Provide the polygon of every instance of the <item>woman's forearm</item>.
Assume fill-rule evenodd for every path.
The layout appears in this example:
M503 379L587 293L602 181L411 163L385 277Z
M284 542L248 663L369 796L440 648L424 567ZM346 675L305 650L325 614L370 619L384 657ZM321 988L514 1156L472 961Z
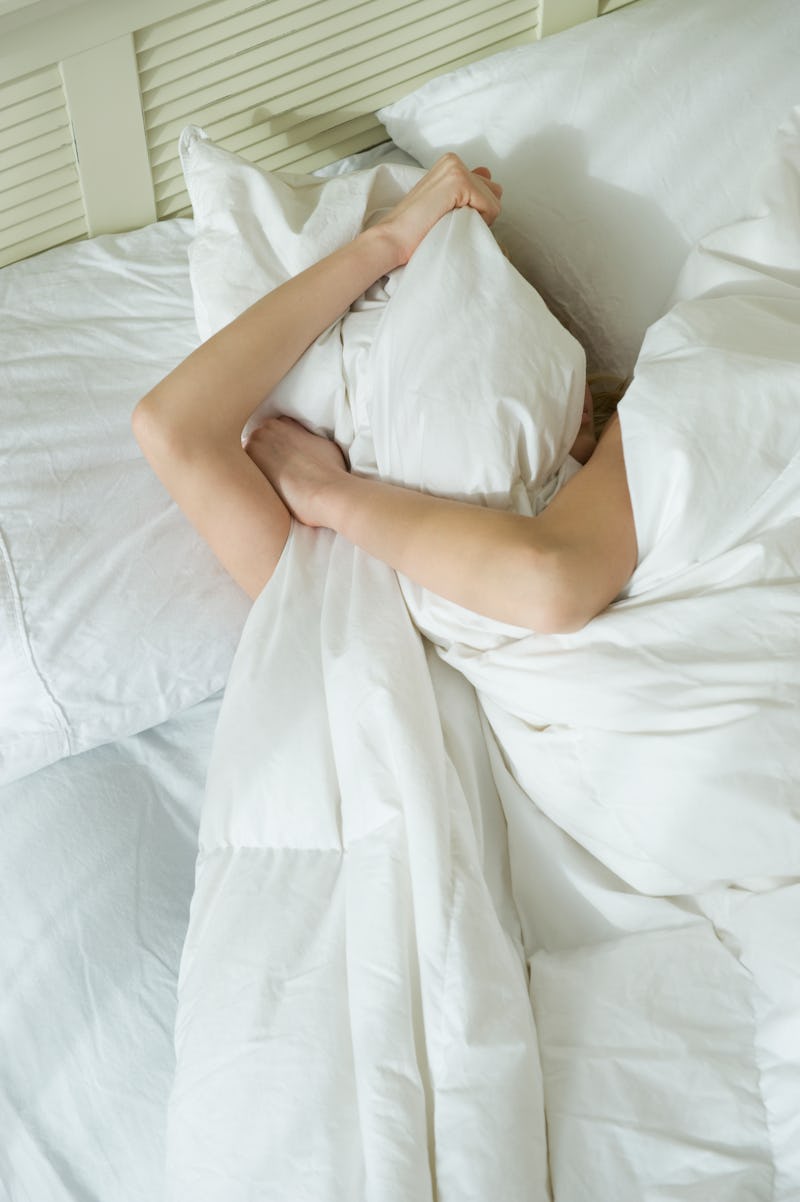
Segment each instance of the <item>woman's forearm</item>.
M564 626L563 613L554 614L554 603L560 604L559 558L537 519L434 497L380 482L342 473L327 489L325 503L326 525L429 590L478 613L522 627L544 631Z
M310 504L311 521L331 528L422 586L477 613L542 633L569 633L580 629L616 598L635 570L638 555L634 518L627 482L619 421L613 418L588 463L559 492L539 516L529 517L434 497L382 482L346 474L343 470L316 477L323 481ZM314 436L294 432L289 440L308 458ZM301 479L295 466L293 484Z
M237 440L248 418L316 338L344 312L371 284L397 266L401 256L393 238L377 226L266 295L197 349L149 393L140 404L167 427L188 437Z

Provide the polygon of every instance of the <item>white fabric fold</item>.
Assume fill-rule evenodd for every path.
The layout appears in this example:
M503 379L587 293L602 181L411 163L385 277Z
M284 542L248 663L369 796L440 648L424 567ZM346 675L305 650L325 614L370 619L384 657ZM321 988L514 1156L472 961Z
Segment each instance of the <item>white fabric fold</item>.
M349 1199L547 1199L547 1163L538 1046L507 871L485 852L480 826L503 827L471 694L459 678L448 680L446 710L464 735L466 720L476 737L456 750L442 732L440 701L421 642L411 623L392 572L338 538L296 526L275 576L252 610L240 645L219 723L202 821L197 881L180 982L177 1076L171 1107L167 1197L178 1199L292 1198L298 1202Z
M226 695L208 781L197 882L180 983L176 1080L169 1133L169 1201L547 1200L549 1168L555 1202L686 1202L713 1195L715 1202L789 1202L797 1195L798 990L796 900L800 842L800 543L797 478L800 455L800 302L788 275L766 269L785 260L781 222L770 224L768 210L759 245L778 240L761 262L759 290L720 289L719 263L706 290L699 259L688 296L651 332L620 416L641 558L626 595L576 635L541 636L478 617L409 583L332 535L295 526L280 565L249 617ZM368 301L355 345L340 326L353 465L407 485L531 513L560 482L582 388L582 355L569 336L524 340L514 277L476 217L455 213L438 225L404 272ZM463 322L448 319L447 299L464 295Z

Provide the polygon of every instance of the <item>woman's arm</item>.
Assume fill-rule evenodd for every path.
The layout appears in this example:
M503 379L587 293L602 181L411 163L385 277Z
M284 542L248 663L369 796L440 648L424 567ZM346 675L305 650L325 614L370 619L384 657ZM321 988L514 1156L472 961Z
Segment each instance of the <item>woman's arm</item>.
M269 294L201 346L140 401L133 415L133 431L156 474L232 575L254 599L273 572L288 534L290 517L276 491L241 448L241 432L248 418L319 334L338 318L373 282L407 260L426 233L447 210L468 205L477 209L491 225L499 210L500 189L483 170L471 173L455 155L446 155L381 223Z
M389 240L370 230L355 241L266 296L195 351L141 401L133 414L133 431L148 461L172 497L251 600L256 598L273 572L290 531L290 515L267 479L255 467L241 446L241 431L249 416L310 344L371 283L394 265L395 253Z
M290 420L276 419L252 434L247 452L271 480L297 518L308 524L328 526L433 592L487 616L544 633L567 632L581 628L616 597L635 569L637 548L618 420L612 419L587 465L569 481L540 516L533 518L442 499L350 474L326 452L326 443Z

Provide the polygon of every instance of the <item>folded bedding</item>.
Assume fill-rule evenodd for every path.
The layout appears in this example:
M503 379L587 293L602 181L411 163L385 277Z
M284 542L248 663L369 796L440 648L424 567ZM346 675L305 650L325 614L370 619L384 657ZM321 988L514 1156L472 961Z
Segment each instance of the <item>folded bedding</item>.
M756 238L750 223L700 247L687 270L684 299L650 331L620 414L639 546L639 564L624 596L580 633L545 637L483 618L429 594L330 534L295 526L276 572L250 613L228 685L209 771L195 893L179 983L176 1078L167 1136L170 1199L436 1199L679 1200L791 1202L800 1188L798 906L800 678L800 524L798 520L800 289L791 274L800 233L797 113L786 123L775 155L780 197L765 195ZM564 482L582 394L584 355L508 263L474 213L443 218L406 267L380 283L322 339L261 412L287 411L338 437L356 469L442 495L534 514ZM303 237L345 241L411 181L391 168L352 177L343 185L262 176L189 130L182 151L198 229L190 257L197 312L232 318L254 266L275 286L312 248ZM238 241L235 279L213 285L231 240ZM444 321L454 296L481 298ZM245 190L249 226L241 226L233 200ZM519 374L506 338L528 355ZM738 287L743 261L757 287Z
M179 984L180 1009L176 1029L177 1066L168 1133L167 1196L171 1198L487 1198L546 1199L546 1154L539 1056L516 915L510 898L502 817L482 743L478 711L469 687L441 664L430 664L390 570L333 536L296 527L270 586L254 605L237 654L215 743L201 828L197 883ZM450 740L439 716L443 706L461 741Z

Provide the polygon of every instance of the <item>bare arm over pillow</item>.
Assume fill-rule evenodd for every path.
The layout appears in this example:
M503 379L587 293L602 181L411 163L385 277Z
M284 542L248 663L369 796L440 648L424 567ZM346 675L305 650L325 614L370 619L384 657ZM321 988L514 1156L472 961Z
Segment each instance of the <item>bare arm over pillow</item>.
M288 419L272 419L252 435L247 450L299 519L309 525L329 527L432 592L485 616L543 633L565 633L579 629L613 601L633 573L638 553L618 419L612 418L587 465L571 479L537 518L429 496L387 483L351 475L326 452L330 444Z
M241 446L241 433L246 421L312 342L376 280L407 261L427 232L448 211L469 205L491 224L499 212L501 190L484 169L471 173L456 155L445 155L381 222L265 296L202 345L139 402L133 416L134 434L158 477L236 581L254 600L273 573L289 532L289 513L265 476L259 472Z

